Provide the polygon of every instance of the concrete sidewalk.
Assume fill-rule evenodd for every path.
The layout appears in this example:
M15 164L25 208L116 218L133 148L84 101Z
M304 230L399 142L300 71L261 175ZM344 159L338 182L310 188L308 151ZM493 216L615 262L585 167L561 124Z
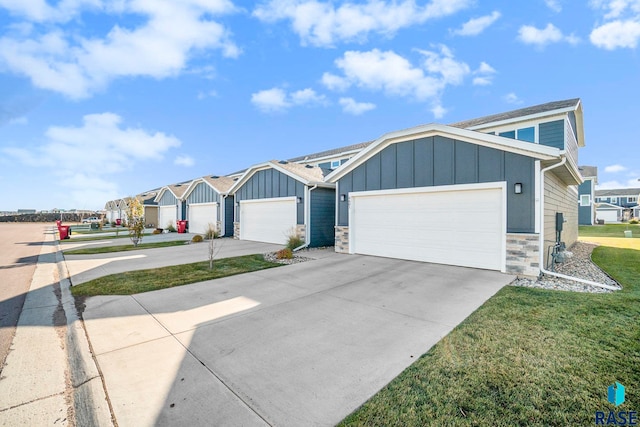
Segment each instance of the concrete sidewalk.
M111 415L99 372L91 354L83 325L77 316L73 299L69 290L69 281L64 275L60 277L62 258L55 242L55 236L52 229L47 232L40 252L29 291L26 296L10 351L3 367L0 382L0 426L88 425L97 426L111 425Z
M108 393L119 426L266 426L334 425L360 405L400 373L514 277L496 272L415 262L318 251L316 260L195 284L129 296L92 297L87 300L83 317Z
M120 252L91 255L65 255L65 261L73 285L77 285L99 277L122 272L198 262L208 260L208 246L206 242L186 245L151 249L144 249L128 252ZM215 240L217 247L217 259L260 253L274 252L284 247L280 245L223 238Z

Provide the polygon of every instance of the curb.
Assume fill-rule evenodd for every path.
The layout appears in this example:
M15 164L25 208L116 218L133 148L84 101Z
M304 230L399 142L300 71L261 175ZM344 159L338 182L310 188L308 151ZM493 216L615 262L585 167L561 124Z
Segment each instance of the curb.
M75 301L70 291L71 284L65 262L57 240L56 262L58 269L63 308L66 316L67 327L66 332L66 344L70 375L71 385L73 389L73 403L77 426L118 426L112 413L103 382L101 374L92 353L87 335L85 330L83 321L78 315L75 305Z

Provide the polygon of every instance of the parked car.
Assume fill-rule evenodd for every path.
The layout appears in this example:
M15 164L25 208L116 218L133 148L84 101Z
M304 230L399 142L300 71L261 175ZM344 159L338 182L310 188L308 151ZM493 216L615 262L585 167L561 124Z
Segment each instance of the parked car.
M97 217L89 217L82 220L82 223L96 223L100 222L100 219Z

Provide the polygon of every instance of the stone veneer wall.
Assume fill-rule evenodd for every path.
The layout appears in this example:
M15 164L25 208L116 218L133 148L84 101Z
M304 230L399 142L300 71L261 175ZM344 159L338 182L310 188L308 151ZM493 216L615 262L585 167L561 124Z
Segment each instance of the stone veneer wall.
M540 272L539 257L539 234L517 233L507 233L506 250L506 273L527 276L539 276Z
M306 240L306 225L304 224L297 224L295 229L296 235L304 241Z
M238 222L234 222L233 225L234 225L233 238L235 239L239 239L240 233L240 223Z
M340 253L349 253L349 226L335 226L335 252Z

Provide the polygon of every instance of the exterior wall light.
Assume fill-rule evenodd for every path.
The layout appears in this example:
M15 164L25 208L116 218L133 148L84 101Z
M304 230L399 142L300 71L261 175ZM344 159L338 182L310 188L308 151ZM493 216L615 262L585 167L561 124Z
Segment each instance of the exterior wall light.
M522 192L522 183L515 183L514 188L514 193L517 194L521 194Z
M298 204L302 203L302 197L297 197L297 199L296 199Z
M346 201L346 194L340 194L340 201L342 202Z

